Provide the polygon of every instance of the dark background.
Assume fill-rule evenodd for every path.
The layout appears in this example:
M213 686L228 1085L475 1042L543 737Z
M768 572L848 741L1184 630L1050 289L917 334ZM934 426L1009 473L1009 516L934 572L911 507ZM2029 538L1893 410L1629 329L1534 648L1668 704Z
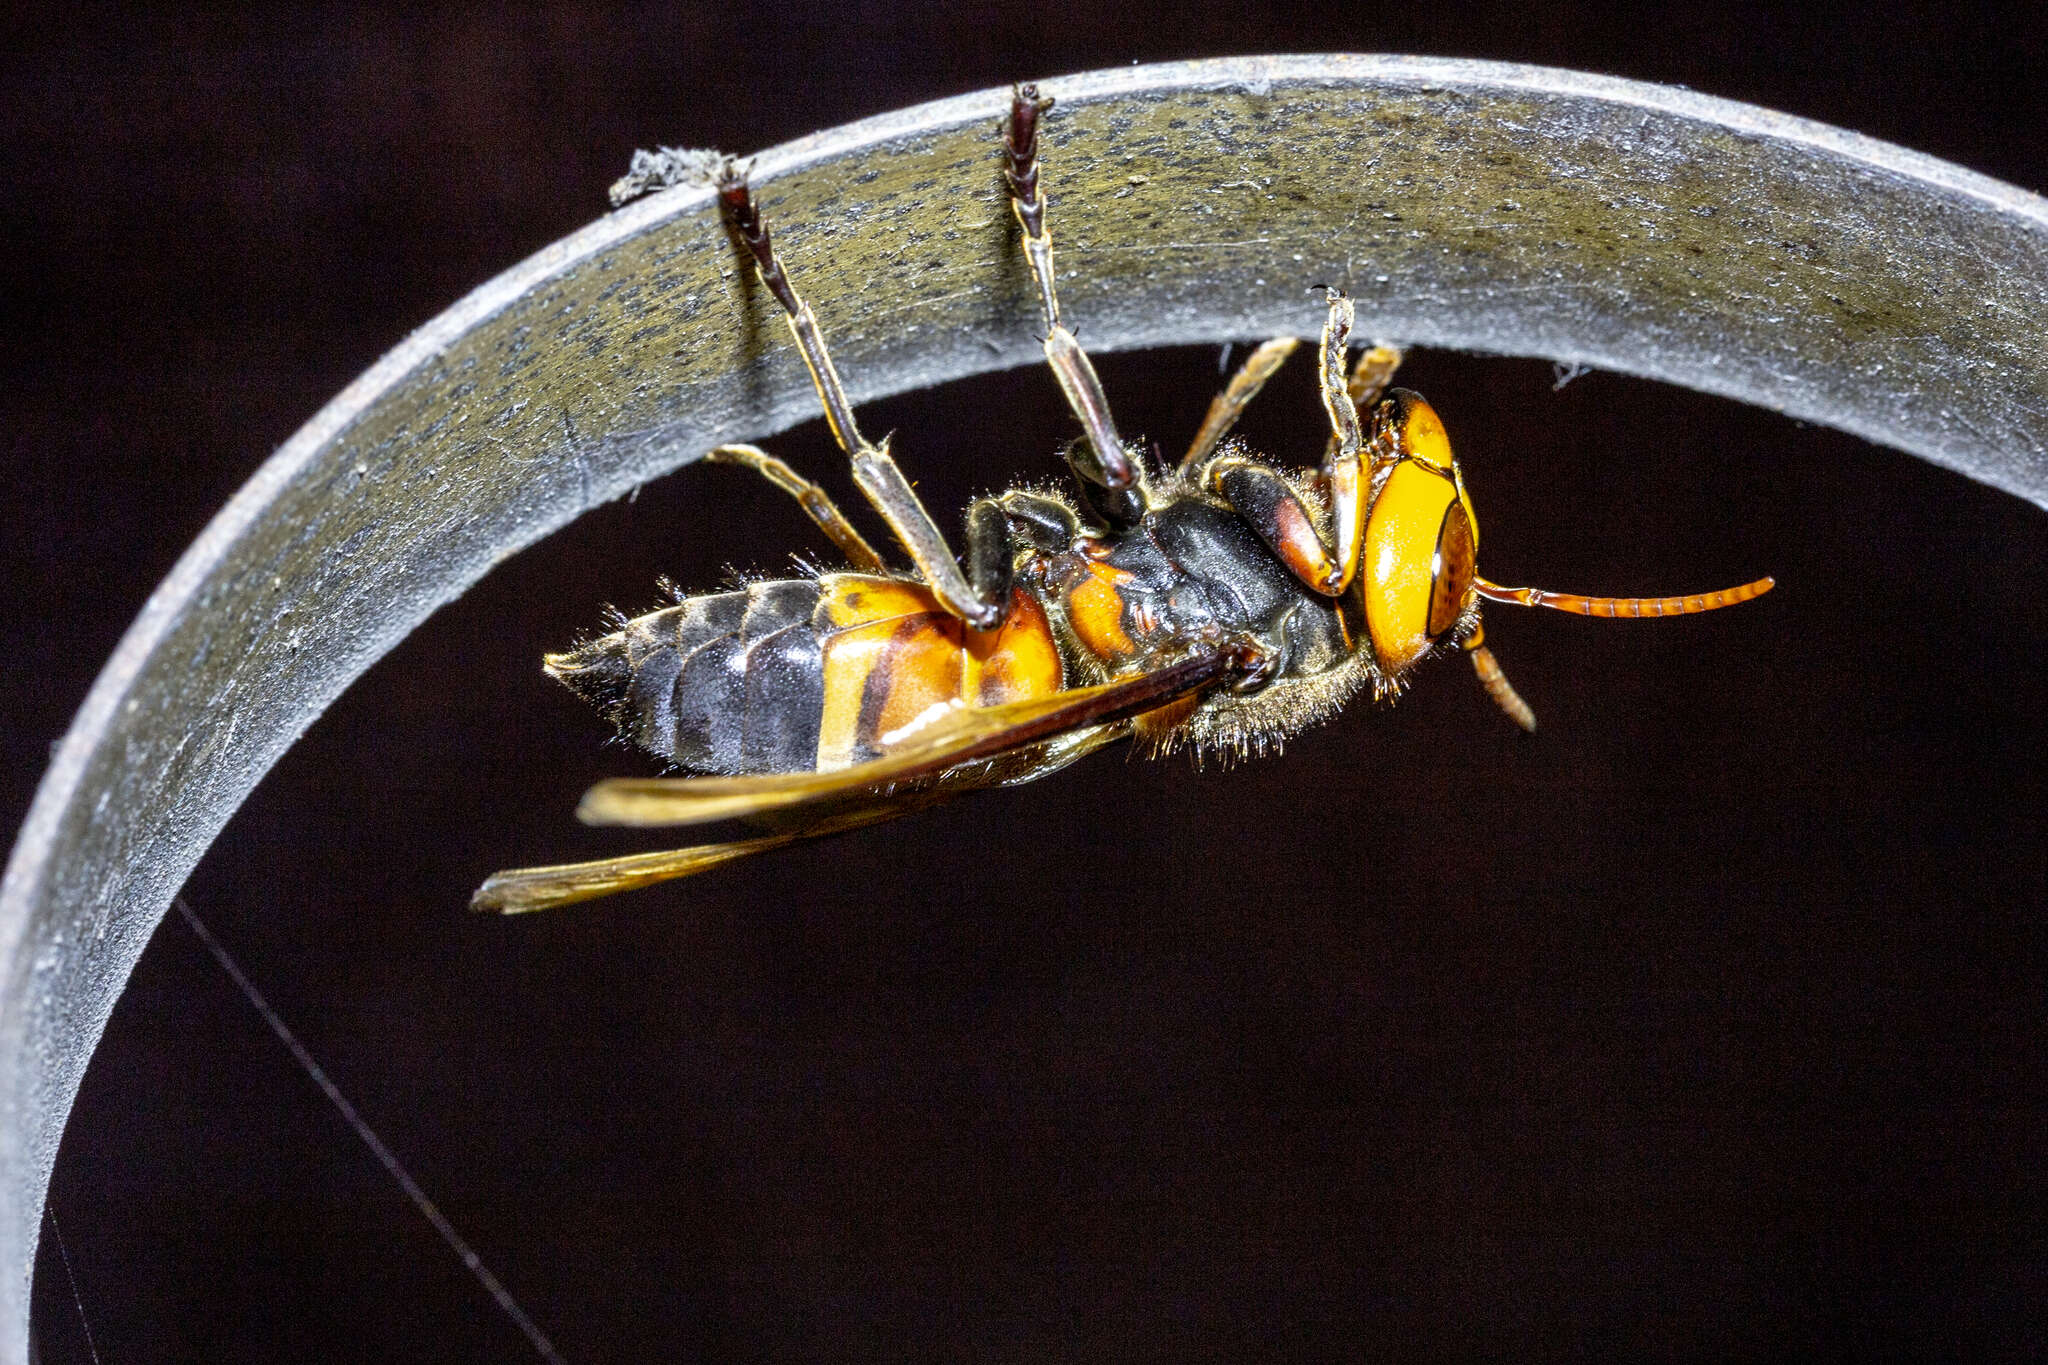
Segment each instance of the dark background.
M1395 710L1360 705L1274 760L1226 771L1103 756L1055 779L614 902L504 922L462 911L484 872L641 846L569 819L586 782L644 766L535 666L612 602L647 607L661 572L699 589L820 544L788 504L729 470L691 469L592 515L506 566L383 660L277 768L199 868L186 896L568 1359L968 1359L2037 1357L2048 1353L2048 861L2042 852L2048 521L2035 509L1899 454L1728 403L1598 373L1554 390L1550 364L1436 354L1409 367L1459 442L1495 579L1592 592L1689 592L1775 572L1776 594L1714 618L1621 625L1494 609L1491 642L1545 724L1532 739L1494 715L1462 664L1433 667ZM1399 51L1523 60L1678 83L1855 128L2036 189L2048 184L2039 20L1944 4L1793 16L1724 4L1655 17L1606 5L1010 5L943 18L860 3L425 15L307 4L222 18L49 7L6 22L2 110L0 826L19 821L54 741L150 588L260 460L379 354L486 278L595 217L634 147L669 142L752 150L860 116L1011 80L1143 60L1273 51ZM35 1294L42 1360L518 1359L532 1354L174 916L145 955L87 1078L57 1168ZM1069 423L1045 375L1024 371L874 405L934 506L1047 470ZM1105 359L1123 428L1184 442L1218 376L1214 348ZM1295 362L1246 425L1261 447L1306 460L1322 443L1308 366ZM815 422L774 445L842 489L841 467Z

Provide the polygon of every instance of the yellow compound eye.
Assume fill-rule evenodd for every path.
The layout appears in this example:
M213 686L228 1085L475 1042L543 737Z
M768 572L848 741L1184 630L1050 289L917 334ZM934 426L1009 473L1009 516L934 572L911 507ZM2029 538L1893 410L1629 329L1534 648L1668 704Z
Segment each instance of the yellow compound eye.
M1477 530L1440 420L1425 401L1408 391L1396 391L1392 425L1399 443L1399 460L1378 489L1365 531L1360 578L1368 629L1381 670L1394 677L1418 660L1458 619L1474 578Z

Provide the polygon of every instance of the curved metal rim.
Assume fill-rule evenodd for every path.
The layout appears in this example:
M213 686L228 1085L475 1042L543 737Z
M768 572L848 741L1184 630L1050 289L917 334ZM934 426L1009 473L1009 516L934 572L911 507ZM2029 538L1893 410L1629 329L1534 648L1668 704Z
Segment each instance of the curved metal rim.
M0 1251L12 1273L0 1272L0 1353L26 1360L28 1290L40 1213L55 1147L85 1059L42 1056L26 1002L38 978L78 945L50 939L51 912L42 902L64 817L93 795L82 788L87 771L166 636L195 606L236 545L275 512L278 500L349 427L477 326L573 266L710 202L706 188L676 188L649 197L597 221L488 281L402 342L338 395L270 458L214 519L148 601L94 684L42 782L0 885L0 960L5 962L6 995L0 1007L0 1083ZM1232 59L1113 69L1046 83L1063 99L1080 102L1116 101L1149 94L1232 89L1256 91L1276 83L1317 83L1548 95L1670 114L1760 139L1802 145L1929 190L1963 198L2048 236L2048 200L1928 156L1815 122L1679 89L1540 67L1390 56L1294 56ZM765 151L756 160L756 177L765 182L896 141L992 117L1005 92L986 90L856 122ZM458 571L435 585L435 597L412 616L405 629L471 582ZM163 915L172 887L142 891L151 924ZM1858 433L1900 445L1899 437L1878 424ZM214 830L249 788L228 795ZM1694 386L1713 387L1713 375L1693 375Z

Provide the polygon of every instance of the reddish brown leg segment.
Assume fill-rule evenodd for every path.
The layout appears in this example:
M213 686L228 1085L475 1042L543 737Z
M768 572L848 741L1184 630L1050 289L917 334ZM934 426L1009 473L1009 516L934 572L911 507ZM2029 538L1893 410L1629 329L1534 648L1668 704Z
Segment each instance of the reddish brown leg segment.
M1227 453L1211 460L1201 473L1200 487L1223 498L1254 530L1281 561L1305 585L1332 598L1341 592L1341 573L1317 531L1312 514L1284 479L1270 467L1242 456Z

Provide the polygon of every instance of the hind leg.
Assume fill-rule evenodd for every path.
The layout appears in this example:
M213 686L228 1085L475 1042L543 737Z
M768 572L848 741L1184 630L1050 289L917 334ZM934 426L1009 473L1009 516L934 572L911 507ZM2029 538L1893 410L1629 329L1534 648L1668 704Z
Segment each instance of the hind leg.
M750 469L796 499L805 512L845 556L853 568L865 572L886 573L886 566L879 555L850 523L823 489L799 475L788 464L758 447L746 444L731 444L717 447L706 454L705 459L712 462L734 464Z
M728 220L751 252L761 280L779 302L809 370L834 437L850 459L854 481L890 527L914 563L923 582L948 612L980 630L991 629L1003 620L1004 602L983 600L974 593L944 537L889 452L887 438L878 446L862 436L812 310L797 294L781 266L742 171L729 164L718 190Z

